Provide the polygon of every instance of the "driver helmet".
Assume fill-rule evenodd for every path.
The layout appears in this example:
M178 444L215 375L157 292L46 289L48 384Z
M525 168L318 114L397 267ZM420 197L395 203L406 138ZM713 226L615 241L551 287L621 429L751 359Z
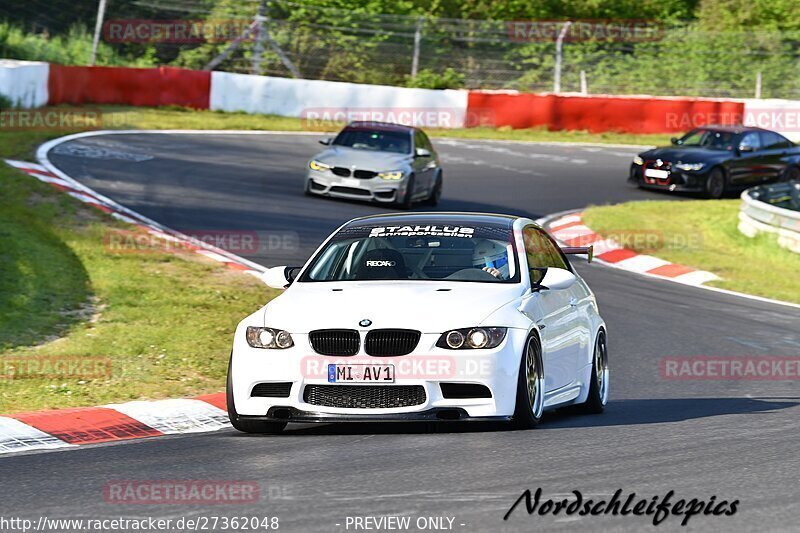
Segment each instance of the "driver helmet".
M476 242L473 253L473 267L482 269L487 267L496 269L501 272L503 279L510 279L508 249L506 244L502 242L488 239L481 239Z

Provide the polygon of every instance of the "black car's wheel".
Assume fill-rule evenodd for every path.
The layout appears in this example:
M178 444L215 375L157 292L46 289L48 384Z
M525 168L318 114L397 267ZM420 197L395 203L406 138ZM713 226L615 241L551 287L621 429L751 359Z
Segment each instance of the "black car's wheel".
M541 420L544 406L544 368L542 363L541 346L537 336L531 335L528 339L524 352L521 358L517 387L515 412L512 421L513 426L520 429L529 429L537 426Z
M605 332L601 330L598 334L594 349L591 381L589 393L587 400L582 406L584 411L588 413L597 414L602 413L608 400L609 384L608 356Z
M241 420L238 415L235 409L232 386L231 365L229 362L226 387L226 400L228 416L232 426L240 432L258 434L276 434L281 432L287 424L284 422L273 422L253 420Z
M706 194L709 198L716 199L722 198L726 191L726 178L724 172L721 168L717 167L711 170L706 182Z
M425 205L433 206L437 206L441 197L443 184L443 178L441 172L437 174L435 183L429 197L425 200Z
M786 182L795 181L800 181L800 167L799 167L793 165L786 168L782 175L780 181Z
M414 180L414 176L413 174L409 176L408 181L406 185L406 193L402 201L397 204L400 209L407 210L411 209L413 202Z

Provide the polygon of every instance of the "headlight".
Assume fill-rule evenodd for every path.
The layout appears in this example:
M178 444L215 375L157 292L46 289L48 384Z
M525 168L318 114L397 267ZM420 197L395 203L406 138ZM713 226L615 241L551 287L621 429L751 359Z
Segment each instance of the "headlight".
M311 160L309 163L309 167L313 170L318 171L330 170L332 167L329 165L320 162L315 160Z
M254 348L275 349L284 349L292 347L294 344L291 335L286 331L278 329L263 327L246 327L246 338L249 345Z
M678 170L689 171L698 171L702 169L705 165L704 163L679 163L673 166Z
M644 161L641 157L637 155L633 159L633 164L638 165L643 165Z
M404 172L401 170L396 170L394 171L390 171L378 173L379 177L386 180L399 180L403 178Z
M504 327L475 327L448 331L442 334L435 346L447 349L490 349L499 346L505 338L508 329Z

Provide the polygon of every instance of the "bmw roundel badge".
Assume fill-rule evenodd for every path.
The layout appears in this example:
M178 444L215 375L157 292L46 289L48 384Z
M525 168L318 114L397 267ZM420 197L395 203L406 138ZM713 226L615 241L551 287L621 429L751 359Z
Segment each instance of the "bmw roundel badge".
M372 321L368 319L364 319L359 322L359 326L364 327L368 327L372 325Z

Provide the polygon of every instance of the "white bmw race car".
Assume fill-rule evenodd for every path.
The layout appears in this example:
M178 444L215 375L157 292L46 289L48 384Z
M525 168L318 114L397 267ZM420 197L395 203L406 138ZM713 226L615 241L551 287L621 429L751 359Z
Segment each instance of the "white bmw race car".
M350 220L333 233L302 268L274 267L263 274L266 284L286 291L237 325L227 381L227 406L233 427L248 433L279 433L290 422L378 421L505 420L525 429L539 424L544 410L576 404L593 413L601 413L608 399L609 381L605 327L592 291L571 266L565 253L592 253L588 248L560 249L550 236L530 219L503 215L460 213L417 213L372 216Z

